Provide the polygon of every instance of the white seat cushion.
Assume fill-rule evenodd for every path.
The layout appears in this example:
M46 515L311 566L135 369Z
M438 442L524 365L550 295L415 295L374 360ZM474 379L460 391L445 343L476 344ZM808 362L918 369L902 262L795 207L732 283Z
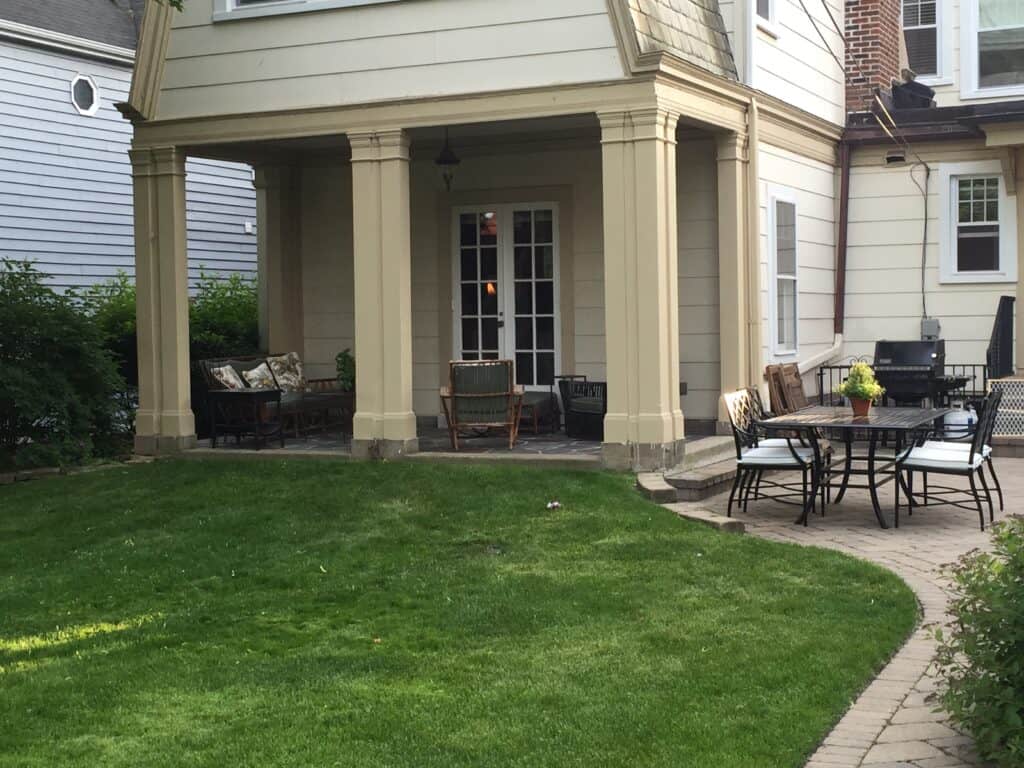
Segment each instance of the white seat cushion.
M903 469L917 469L958 471L962 472L971 469L976 469L982 462L984 458L980 455L975 455L972 462L968 464L969 452L953 451L922 446L912 448L900 462Z
M971 443L967 443L943 441L934 441L928 440L922 447L929 449L944 450L962 453L966 456L970 453ZM984 458L988 458L991 454L992 450L990 446L986 445L982 447L982 454Z
M812 447L803 447L794 441L793 448L800 458L799 462L791 450L785 444L785 439L782 446L766 446L762 443L757 447L744 450L739 463L744 464L799 468L803 465L813 464L814 458Z

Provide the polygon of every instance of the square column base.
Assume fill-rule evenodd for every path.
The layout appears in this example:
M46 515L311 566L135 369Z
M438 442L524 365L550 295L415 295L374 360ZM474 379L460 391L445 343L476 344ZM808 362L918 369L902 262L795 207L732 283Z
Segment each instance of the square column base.
M602 443L602 462L607 469L636 472L662 470L676 466L682 461L685 453L685 440L682 439L667 443L636 443L632 444Z
M353 438L351 446L351 452L354 459L375 459L382 460L399 458L404 455L419 453L418 438L402 439L397 440L387 439L369 439Z
M195 448L197 444L197 437L193 434L180 436L154 435L136 435L134 439L134 453L138 455L149 456L166 455L178 453Z

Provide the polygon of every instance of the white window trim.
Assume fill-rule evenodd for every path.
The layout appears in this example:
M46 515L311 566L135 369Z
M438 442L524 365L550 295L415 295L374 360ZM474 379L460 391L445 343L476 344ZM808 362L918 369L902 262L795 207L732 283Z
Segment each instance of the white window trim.
M101 93L99 88L95 81L92 77L78 73L71 80L69 86L69 94L71 103L74 109L80 114L84 116L93 116L99 111L101 104ZM93 90L93 103L89 109L84 109L80 108L76 101L74 93L75 85L80 81L85 81L89 83Z
M997 160L958 163L943 163L939 169L939 225L940 267L939 282L952 284L963 283L1017 283L1017 197L1007 195L1001 163ZM988 272L959 272L956 267L957 217L958 196L953 193L953 182L958 176L997 176L999 184L999 241L1000 270Z
M936 30L937 74L917 76L917 81L929 86L953 85L954 81L952 61L952 41L953 37L952 28L952 10L948 0L936 0Z
M800 267L799 208L797 192L791 188L771 185L768 190L767 235L768 255L768 317L770 329L771 353L776 360L790 360L798 357L800 342L800 304L799 271ZM781 348L778 339L778 331L777 258L777 202L791 203L795 207L794 217L795 269L796 276L795 340L792 348Z
M960 58L961 98L965 100L1000 97L1024 96L1024 85L1004 86L981 88L978 83L978 48L979 6L978 2L961 1L961 53Z
M368 5L396 2L399 0L276 0L251 6L239 6L236 0L213 0L213 22L246 19L285 14L319 11Z

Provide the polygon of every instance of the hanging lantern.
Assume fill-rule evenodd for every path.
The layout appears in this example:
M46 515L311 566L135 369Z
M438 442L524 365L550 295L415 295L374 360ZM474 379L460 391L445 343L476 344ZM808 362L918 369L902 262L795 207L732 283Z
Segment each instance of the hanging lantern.
M454 178L454 168L459 165L461 161L451 148L449 142L448 126L445 129L445 140L444 145L439 154L435 160L435 164L441 169L444 182L447 191L450 192Z

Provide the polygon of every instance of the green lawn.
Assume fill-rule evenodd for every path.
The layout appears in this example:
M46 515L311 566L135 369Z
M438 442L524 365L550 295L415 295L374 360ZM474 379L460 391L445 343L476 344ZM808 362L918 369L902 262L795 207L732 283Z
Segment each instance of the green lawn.
M705 766L798 767L854 696L912 629L917 607L911 592L893 575L842 555L712 532L642 500L622 475L412 463L385 464L222 460L163 462L0 487L0 766L489 766Z

